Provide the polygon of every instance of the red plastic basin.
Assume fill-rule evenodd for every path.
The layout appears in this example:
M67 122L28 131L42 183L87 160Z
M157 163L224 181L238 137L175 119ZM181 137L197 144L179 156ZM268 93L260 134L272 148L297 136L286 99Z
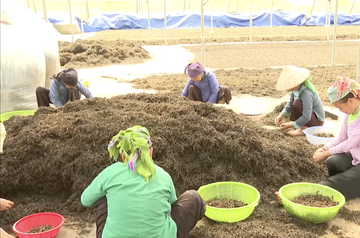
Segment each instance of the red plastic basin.
M12 230L17 234L19 238L54 238L58 233L62 225L64 224L65 220L63 216L59 214L55 213L47 212L37 213L24 217L19 220L12 226ZM49 225L55 228L47 231L36 233L27 233L37 227L48 225Z

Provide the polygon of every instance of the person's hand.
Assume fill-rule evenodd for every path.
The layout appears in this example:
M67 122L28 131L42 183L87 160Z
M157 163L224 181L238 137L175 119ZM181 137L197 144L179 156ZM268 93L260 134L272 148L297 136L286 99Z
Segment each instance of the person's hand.
M282 114L281 112L275 119L275 124L278 124L276 125L280 124L284 116L283 112Z
M317 149L314 154L315 156L315 154L325 152L324 148L322 146L321 148Z
M322 152L315 152L315 154L313 156L314 161L318 163L321 163L322 162L330 156L330 155L329 151L324 151Z
M280 203L281 204L282 204L282 200L278 191L275 191L275 195L279 201Z
M293 122L288 122L286 123L282 123L280 126L280 127L282 130L286 130L292 128L293 126Z
M0 210L3 211L11 209L14 204L12 201L5 199L1 198L0 201Z
M330 150L329 149L327 146L324 146L320 148L315 151L313 157L318 153L322 153Z

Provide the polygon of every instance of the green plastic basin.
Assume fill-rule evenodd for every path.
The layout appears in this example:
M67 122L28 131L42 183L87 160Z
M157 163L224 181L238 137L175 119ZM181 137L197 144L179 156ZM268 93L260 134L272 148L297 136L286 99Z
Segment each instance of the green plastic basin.
M257 189L247 184L236 182L217 182L200 187L198 191L201 197L206 201L216 198L224 198L236 200L249 205L237 208L219 208L206 205L206 210L205 215L210 219L219 222L225 222L232 223L237 222L243 220L247 218L251 215L258 203L260 199L260 194Z
M16 115L17 116L29 116L34 115L35 111L36 110L22 110L20 111L14 111L3 113L0 115L1 118L0 121L3 122L7 120L11 117Z
M82 81L84 80L79 80L87 87L89 87L90 82L86 80Z
M284 186L279 190L279 194L281 198L283 204L286 211L302 220L314 223L324 223L334 218L337 214L339 210L345 203L345 197L341 193L336 190L326 186L318 184L308 183L293 183ZM334 201L339 202L339 204L335 206L331 207L313 207L305 206L295 203L291 201L295 198L302 195L307 195L310 194L316 194L329 197Z

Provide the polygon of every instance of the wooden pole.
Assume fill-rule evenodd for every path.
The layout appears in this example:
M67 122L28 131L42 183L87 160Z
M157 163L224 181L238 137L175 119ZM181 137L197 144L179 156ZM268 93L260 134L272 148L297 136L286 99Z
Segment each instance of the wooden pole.
M46 0L42 0L43 12L45 21L48 22L47 12L46 7Z
M336 0L335 4L335 8L334 25L333 38L332 55L332 65L336 64L335 63L335 59L336 45L336 33L337 25L338 9L338 0Z
M150 3L149 5L150 0L147 0L148 10L148 28L150 31Z
M204 61L205 63L204 53L205 49L204 51L204 4L203 0L201 0L201 62L204 67L205 65Z
M359 48L358 57L357 66L356 81L360 83L360 39L359 42Z
M312 13L316 2L316 0L314 0L313 3L309 16L311 16Z
M327 38L327 42L329 42L330 28L331 11L331 5L328 0L327 2L326 0L327 11L326 24Z
M87 21L90 17L89 8L88 0L85 0L86 6L86 19Z
M213 0L210 0L211 2L210 1L211 5L211 29L210 33L213 33Z
M37 13L37 10L35 0L33 0L34 12Z
M353 0L353 3L351 8L349 14L350 15L353 9L356 2L356 0Z
M253 0L250 0L250 42L252 42L252 14Z
M72 17L71 2L71 1L72 0L68 0L69 13L70 17L71 33L72 38L72 42L74 42L73 26Z
M272 27L273 21L273 12L274 0L272 0L271 9L270 23L270 27Z
M82 36L84 36L83 24L82 11L81 0L79 0L79 7L80 13L81 27Z
M166 0L164 0L164 23L165 37L165 44L167 44L167 25L166 14L167 16L166 12L167 8L166 10Z

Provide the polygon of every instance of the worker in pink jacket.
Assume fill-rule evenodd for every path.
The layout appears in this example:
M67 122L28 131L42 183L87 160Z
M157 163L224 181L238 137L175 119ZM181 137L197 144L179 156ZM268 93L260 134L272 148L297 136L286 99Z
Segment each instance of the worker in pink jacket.
M349 78L339 76L337 80L328 90L329 98L333 105L346 114L339 134L334 140L325 146L319 149L314 153L313 157L315 161L320 163L324 160L329 174L329 178L319 183L334 188L343 194L347 200L360 197L360 97L360 84Z

